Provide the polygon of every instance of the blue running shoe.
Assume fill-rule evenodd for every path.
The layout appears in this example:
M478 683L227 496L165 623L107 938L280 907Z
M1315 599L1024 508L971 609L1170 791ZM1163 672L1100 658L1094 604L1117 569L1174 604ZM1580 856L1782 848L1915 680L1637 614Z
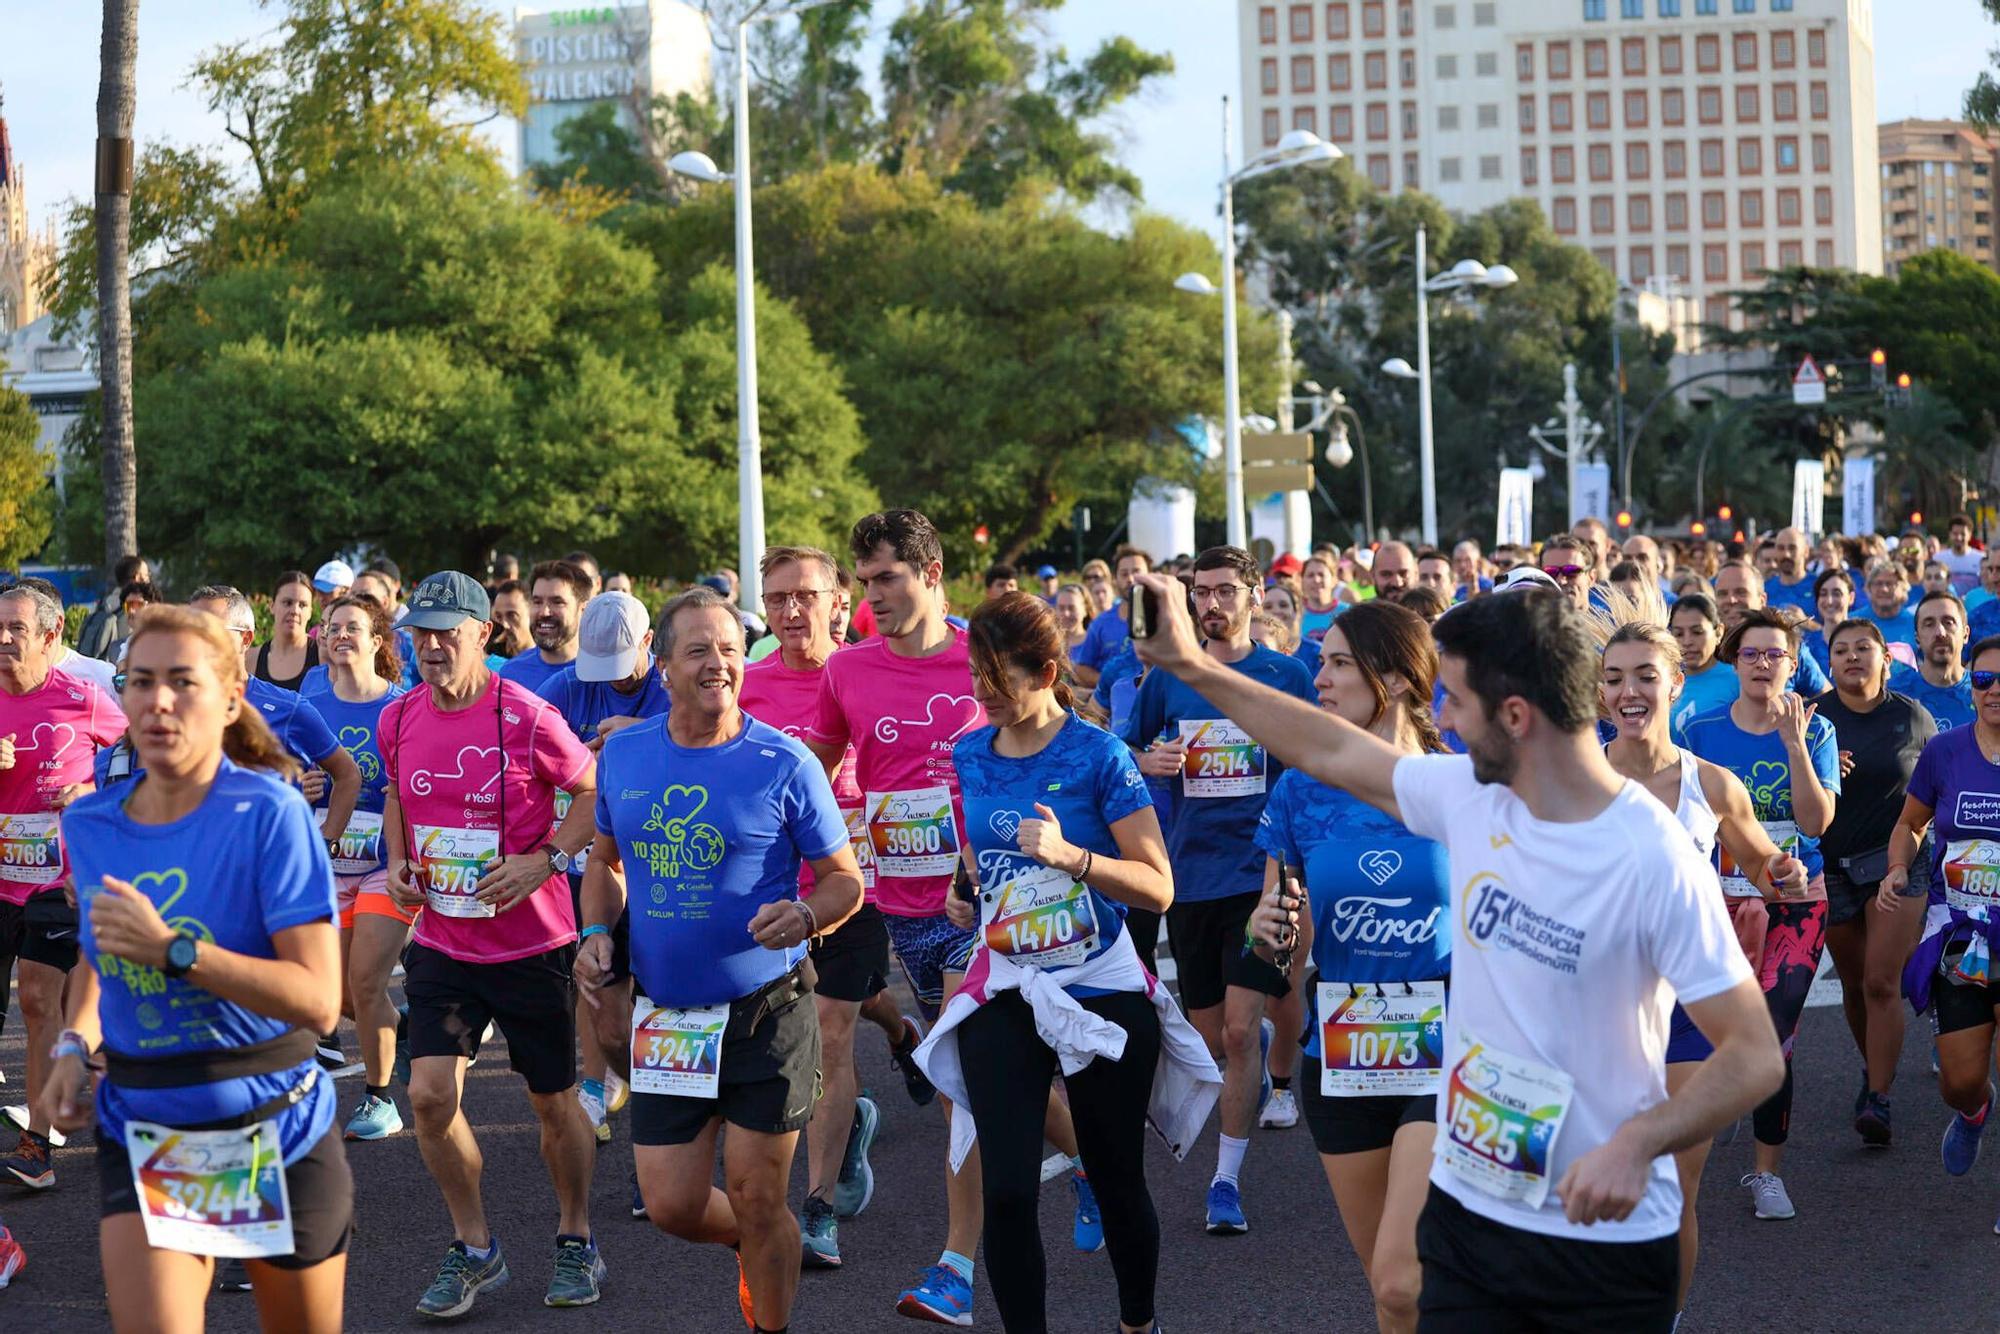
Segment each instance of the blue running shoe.
M948 1265L936 1264L925 1270L918 1284L900 1293L897 1305L898 1314L926 1322L964 1326L972 1325L973 1292L969 1281Z
M393 1100L365 1095L363 1100L356 1108L344 1128L344 1138L349 1140L370 1141L386 1138L403 1131L404 1123Z
M420 1299L417 1308L418 1314L437 1319L457 1318L470 1310L478 1294L483 1290L499 1288L511 1278L506 1262L497 1242L493 1243L491 1255L483 1262L471 1257L462 1241L455 1240L447 1251L432 1283Z
M1985 1122L1991 1110L1991 1087L1989 1084L1989 1099L1982 1108L1976 1121L1955 1112L1947 1127L1941 1143L1941 1157L1947 1174L1961 1176L1969 1172L1976 1163L1979 1156Z
M1071 1181L1076 1197L1076 1210L1073 1237L1075 1250L1085 1253L1095 1253L1104 1247L1103 1225L1093 1190L1087 1177L1082 1171L1072 1172Z
M1236 1183L1216 1179L1211 1183L1207 1198L1206 1230L1211 1235L1223 1236L1244 1234L1250 1229L1242 1211L1239 1188Z
M1260 1022L1259 1066L1261 1083L1256 1113L1261 1117L1272 1097L1275 1088L1270 1071L1268 1057L1275 1038L1275 1027L1272 1020L1265 1018Z
M831 1204L817 1196L807 1196L801 1216L802 1266L808 1269L838 1269L842 1262L838 1246L838 1223Z
M874 1179L868 1154L880 1131L880 1111L872 1099L864 1095L857 1098L855 1113L832 1199L835 1218L852 1219L867 1207L872 1198Z
M630 1212L632 1218L638 1220L645 1220L649 1217L646 1204L634 1171L630 1176L631 1195Z

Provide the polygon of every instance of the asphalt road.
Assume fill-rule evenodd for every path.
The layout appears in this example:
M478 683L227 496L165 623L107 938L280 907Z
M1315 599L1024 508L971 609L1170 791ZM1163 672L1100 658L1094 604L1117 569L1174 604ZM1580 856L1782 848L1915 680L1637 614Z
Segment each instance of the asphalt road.
M1703 1185L1701 1265L1683 1331L1992 1330L1991 1284L2000 1249L1993 1225L2000 1198L1993 1159L1959 1180L1943 1175L1935 1147L1946 1117L1927 1076L1928 1026L1912 1025L1896 1101L1898 1143L1886 1152L1864 1152L1848 1123L1858 1064L1837 1008L1809 1009L1799 1039L1797 1108L1785 1176L1800 1217L1788 1223L1757 1223L1737 1179L1750 1168L1750 1133L1715 1151ZM1173 1333L1373 1330L1365 1283L1345 1241L1305 1128L1257 1132L1243 1176L1251 1234L1223 1240L1202 1233L1202 1198L1213 1164L1214 1132L1180 1165L1152 1142L1149 1168L1164 1230L1159 1312ZM738 1334L733 1262L727 1252L673 1240L628 1217L629 1140L623 1126L599 1156L593 1200L595 1228L611 1274L602 1303L592 1310L546 1310L539 1300L548 1278L555 1214L525 1096L498 1046L467 1078L467 1104L486 1158L487 1206L513 1266L513 1283L484 1297L462 1325L486 1330L635 1329ZM944 1215L942 1114L909 1102L880 1042L864 1032L859 1064L884 1113L874 1204L842 1229L843 1271L805 1275L792 1328L840 1334L918 1329L892 1312L895 1295L940 1249ZM412 1311L451 1235L445 1212L408 1132L386 1142L351 1145L359 1213L346 1302L350 1330L397 1330L425 1325ZM59 1186L38 1196L0 1187L0 1215L29 1249L30 1265L0 1297L0 1329L52 1334L105 1328L95 1237L96 1181L86 1148L58 1151ZM1058 1181L1043 1190L1053 1331L1115 1330L1114 1290L1105 1257L1072 1251L1070 1193ZM17 1012L0 1040L1 1101L18 1101L23 1042ZM208 1306L213 1330L255 1328L249 1296L215 1295ZM999 1329L982 1267L975 1314L979 1328ZM803 1160L795 1173L794 1200L804 1195Z

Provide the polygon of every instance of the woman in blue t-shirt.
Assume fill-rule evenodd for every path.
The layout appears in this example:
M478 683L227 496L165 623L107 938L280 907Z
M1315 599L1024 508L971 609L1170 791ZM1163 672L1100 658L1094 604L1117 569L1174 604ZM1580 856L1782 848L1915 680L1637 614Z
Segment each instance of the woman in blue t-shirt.
M1023 969L1042 974L1082 1010L1125 1031L1122 1056L1096 1058L1065 1078L1077 1142L1096 1201L1118 1289L1122 1331L1152 1330L1160 1228L1143 1172L1146 1119L1161 1050L1162 1026L1123 918L1128 905L1163 912L1174 894L1165 845L1145 781L1122 741L1075 715L1055 616L1039 598L1017 592L982 604L968 621L972 691L990 721L952 747L966 816L965 858L977 888L977 903L953 894L947 908L955 925L978 928L967 986L996 970ZM1058 1068L1056 1052L1039 1033L1037 1012L1019 987L993 990L959 1026L965 1083L983 1162L985 1243L997 1305L1009 1332L1045 1330L1045 1268L1037 1210L1046 1098Z
M1414 1329L1420 1277L1414 1226L1426 1195L1433 1146L1450 948L1449 871L1444 848L1349 794L1289 768L1272 788L1256 839L1268 856L1265 893L1251 922L1259 952L1273 958L1293 926L1312 957L1300 1100L1345 1229L1370 1282L1382 1329ZM1324 634L1317 685L1321 708L1373 733L1410 755L1445 750L1430 708L1439 661L1425 620L1405 607L1378 599L1350 608ZM1306 921L1298 920L1295 878L1302 874L1310 905Z
M1789 1128L1793 1083L1790 1067L1794 1037L1823 951L1827 921L1826 892L1819 838L1831 824L1841 784L1835 728L1788 685L1796 668L1797 628L1782 610L1753 607L1722 642L1721 658L1734 662L1741 689L1734 704L1698 715L1682 728L1682 744L1699 757L1734 772L1749 792L1756 816L1775 846L1804 863L1808 879L1804 895L1766 904L1767 926L1759 967L1760 981L1788 1064L1784 1086L1754 1111L1755 1170L1744 1177L1758 1218L1787 1219L1796 1213L1777 1173ZM1725 893L1732 889L1732 877L1724 875Z
M40 1098L56 1127L73 1134L91 1119L86 1061L101 1045L106 1071L95 1097L102 1272L114 1328L197 1328L217 1255L245 1256L265 1329L337 1332L341 1325L353 1186L334 1121L334 1092L314 1058L315 1037L339 1021L339 951L330 865L308 807L290 783L293 763L243 696L245 678L239 643L213 616L164 605L150 610L130 639L122 701L144 774L127 785L84 798L65 812L64 822L80 904L83 968L72 979L68 1020Z
M1813 588L1818 627L1805 635L1802 641L1802 652L1813 658L1823 672L1832 678L1832 667L1829 638L1833 630L1849 617L1855 600L1856 590L1852 576L1843 568L1832 568L1823 571L1816 577Z

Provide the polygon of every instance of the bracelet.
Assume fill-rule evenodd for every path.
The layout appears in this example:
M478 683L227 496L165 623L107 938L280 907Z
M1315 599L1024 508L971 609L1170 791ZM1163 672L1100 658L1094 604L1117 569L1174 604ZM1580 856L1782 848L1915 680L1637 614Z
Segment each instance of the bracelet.
M609 935L609 928L600 924L593 924L583 927L579 934L579 941L587 940L596 935Z
M1076 882L1081 883L1085 881L1092 867L1094 859L1094 854L1089 848L1084 849L1085 855L1081 868L1076 872L1074 878Z
M808 902L803 899L794 899L793 906L802 912L806 920L807 927L806 932L807 939L818 935L816 915Z
M79 1031L67 1028L60 1033L50 1052L51 1061L59 1060L66 1055L75 1055L87 1063L92 1052L87 1041Z

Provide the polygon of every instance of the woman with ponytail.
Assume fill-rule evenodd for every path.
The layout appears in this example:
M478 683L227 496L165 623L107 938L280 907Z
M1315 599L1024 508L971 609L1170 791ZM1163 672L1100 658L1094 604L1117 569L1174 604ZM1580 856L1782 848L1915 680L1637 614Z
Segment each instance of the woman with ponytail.
M64 814L79 902L84 967L73 977L68 1018L41 1101L57 1127L73 1135L95 1115L101 1197L100 1252L112 1326L132 1331L199 1327L216 1256L244 1257L264 1329L336 1332L342 1323L345 1256L352 1220L352 1182L334 1125L334 1090L314 1059L315 1036L337 1023L341 990L334 890L329 863L307 805L289 782L296 768L245 696L240 640L210 615L165 606L151 609L131 636L121 699L143 773L125 785L81 799ZM106 1073L91 1100L88 1060L101 1050Z
M1448 863L1442 846L1417 836L1389 815L1298 770L1286 769L1272 789L1256 841L1268 855L1264 892L1251 922L1258 952L1282 967L1297 950L1311 955L1299 1098L1346 1232L1371 1284L1380 1330L1414 1330L1421 1276L1416 1247L1416 1221L1425 1199L1433 1146L1450 947ZM1408 754L1441 753L1445 748L1430 708L1439 665L1429 626L1416 612L1381 598L1350 607L1324 634L1316 686L1320 708L1372 732ZM1414 1034L1409 1046L1395 1033Z

